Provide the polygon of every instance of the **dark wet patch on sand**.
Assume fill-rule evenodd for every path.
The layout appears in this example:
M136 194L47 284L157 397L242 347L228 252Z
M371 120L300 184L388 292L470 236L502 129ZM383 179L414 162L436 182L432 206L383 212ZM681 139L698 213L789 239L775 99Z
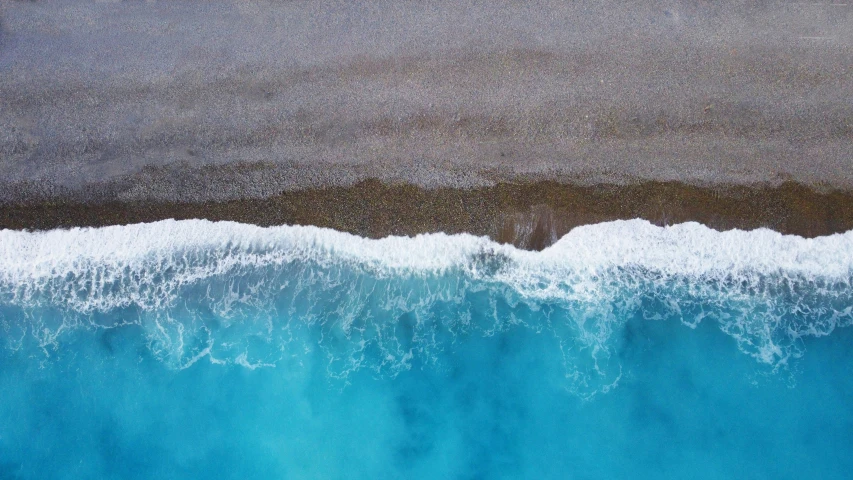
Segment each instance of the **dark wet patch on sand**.
M441 231L449 233L467 232L530 249L543 249L576 226L620 219L642 218L660 226L695 220L718 230L768 228L784 233L811 237L853 230L853 191L820 191L791 182L775 186L729 186L699 187L675 182L644 182L635 184L585 186L553 182L501 183L491 187L468 189L427 189L407 184L391 184L368 180L348 186L296 190L265 198L214 202L185 203L165 202L86 202L58 200L3 205L0 209L0 228L23 229L42 229L113 225L153 221L170 218L181 219L198 218L235 221L265 226L287 224L315 225L375 238L390 235L410 235Z

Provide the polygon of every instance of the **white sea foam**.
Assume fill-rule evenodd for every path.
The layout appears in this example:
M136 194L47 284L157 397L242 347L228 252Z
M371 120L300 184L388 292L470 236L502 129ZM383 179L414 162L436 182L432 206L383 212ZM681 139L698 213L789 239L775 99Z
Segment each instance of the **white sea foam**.
M427 357L443 335L478 327L487 335L516 324L553 330L564 351L567 375L580 378L592 371L602 373L612 350L613 333L638 311L649 318L674 318L692 327L705 318L714 318L748 355L775 366L800 353L799 338L826 334L853 321L853 231L809 240L767 230L718 232L696 223L659 228L639 219L578 227L543 252L525 251L470 235L434 234L373 240L317 227L286 226L266 228L228 222L168 220L149 224L36 232L0 231L0 308L46 308L69 313L58 325L43 319L29 329L42 345L55 344L61 333L81 325L114 326L130 321L148 330L151 349L185 367L205 356L238 364L273 365L278 357L248 357L244 339L274 335L281 343L292 337L291 321L296 317L301 325L322 325L323 338L343 337L349 343L326 347L337 375L371 363L364 355L372 349L381 353L371 367L393 371L409 368L415 351ZM243 332L229 339L192 319L209 311L227 325L245 308ZM124 308L136 309L139 320L128 317L92 320L92 316ZM278 311L280 325L262 318L266 310ZM587 351L593 364L583 367L579 351ZM605 385L617 378L601 373ZM548 310L540 319L532 312ZM397 329L396 322L407 325L408 330Z
M548 261L570 265L579 269L593 269L611 266L625 266L634 265L678 275L700 275L716 272L740 272L747 271L769 274L780 272L835 278L848 277L853 269L853 232L809 239L780 233L765 229L750 231L735 230L719 232L694 222L666 227L656 227L641 219L606 223L576 228L542 254Z
M327 229L305 226L260 227L230 222L212 222L204 220L166 220L155 223L39 232L0 230L0 278L7 282L25 283L41 278L66 275L97 265L129 267L161 258L215 252L230 264L241 262L283 262L297 260L312 260L322 263L339 261L358 264L380 270L438 271L465 265L481 253L499 255L523 267L593 272L616 267L639 267L674 275L701 275L718 272L792 273L830 278L848 278L853 270L853 232L810 239L781 234L767 229L718 232L695 222L660 228L642 220L618 221L578 227L543 252L528 252L470 235L425 234L414 237L391 237L375 240Z
M665 277L680 276L750 280L768 275L849 282L853 268L853 232L812 239L784 235L768 230L718 232L694 222L662 228L641 220L611 222L576 228L543 252L525 251L470 235L433 234L372 240L328 229L300 226L260 227L238 223L197 220L168 220L155 223L39 232L0 231L0 284L17 305L47 296L78 311L102 310L135 304L152 310L171 303L180 287L242 268L260 268L298 261L311 261L321 265L346 264L371 271L376 276L436 273L458 268L477 278L487 277L513 287L525 297L552 298L600 294L601 276L622 269L640 269Z

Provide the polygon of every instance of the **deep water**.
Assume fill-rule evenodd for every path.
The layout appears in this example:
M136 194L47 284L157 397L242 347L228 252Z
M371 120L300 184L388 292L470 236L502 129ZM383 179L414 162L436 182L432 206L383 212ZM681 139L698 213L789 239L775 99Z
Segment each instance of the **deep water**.
M580 478L846 478L853 469L853 386L851 257L853 234L809 241L765 231L721 234L694 224L663 230L638 221L606 224L571 233L548 252L521 252L480 239L442 236L370 241L322 230L288 227L278 230L201 222L163 222L151 225L44 234L0 233L0 478Z

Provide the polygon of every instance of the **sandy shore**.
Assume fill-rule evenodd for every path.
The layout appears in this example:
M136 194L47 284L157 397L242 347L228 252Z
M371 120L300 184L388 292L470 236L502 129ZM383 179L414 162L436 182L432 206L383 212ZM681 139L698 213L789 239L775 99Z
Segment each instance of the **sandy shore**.
M693 219L724 228L765 226L810 235L849 228L849 192L853 191L853 7L844 3L740 2L511 2L285 2L239 1L97 2L84 0L0 1L0 226L22 228L123 223L169 217L203 216L268 224L284 222L313 223L371 235L447 230L503 236L504 218L552 209L557 233L583 221L640 216L659 222Z

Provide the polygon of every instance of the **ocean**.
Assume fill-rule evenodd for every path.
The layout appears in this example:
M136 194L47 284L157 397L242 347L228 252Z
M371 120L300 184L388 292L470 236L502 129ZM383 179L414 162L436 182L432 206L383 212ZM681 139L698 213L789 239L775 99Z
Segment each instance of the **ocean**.
M0 231L0 478L43 479L225 478L354 479L847 478L853 470L853 308L853 232L809 239L764 230L717 232L694 222L662 228L637 219L578 227L543 252L524 251L477 236L436 234L373 240L325 229L291 226L264 228L235 223L193 220L42 232Z

